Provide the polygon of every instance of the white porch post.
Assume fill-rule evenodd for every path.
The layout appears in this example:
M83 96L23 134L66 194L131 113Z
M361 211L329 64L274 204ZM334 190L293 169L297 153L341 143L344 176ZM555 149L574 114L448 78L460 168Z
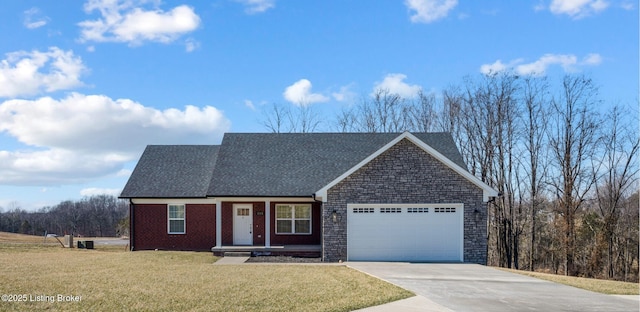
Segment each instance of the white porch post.
M268 200L266 201L265 202L265 247L270 247L270 238L271 234L270 223L270 201Z
M216 225L215 230L216 228L216 247L221 247L222 245L222 231L221 227L222 221L222 214L221 203L220 199L215 201L216 209Z

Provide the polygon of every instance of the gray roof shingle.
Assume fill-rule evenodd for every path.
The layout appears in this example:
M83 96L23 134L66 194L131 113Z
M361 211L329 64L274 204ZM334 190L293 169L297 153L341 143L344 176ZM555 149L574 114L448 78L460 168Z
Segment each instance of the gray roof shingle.
M146 148L121 194L121 198L175 198L206 197L207 192L220 147L219 145L150 145Z
M309 196L329 183L400 135L400 133L289 133L285 134L265 133L228 133L224 136L207 195L220 197L225 196ZM466 170L466 166L450 134L446 133L414 133L412 134Z
M121 198L199 198L209 196L265 196L280 197L310 196L400 135L399 133L291 133L285 134L263 133L226 133L221 145L148 145L121 194ZM466 170L466 166L450 134L446 133L414 133L412 134Z

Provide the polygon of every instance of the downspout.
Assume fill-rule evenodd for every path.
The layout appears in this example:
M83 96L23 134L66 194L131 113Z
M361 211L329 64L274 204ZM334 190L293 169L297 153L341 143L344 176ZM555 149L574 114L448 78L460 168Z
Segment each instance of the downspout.
M134 251L134 245L133 245L135 233L134 228L134 206L133 202L131 198L129 198L129 214L130 222L129 229L130 231L129 236L130 244L129 242L129 247L130 251Z
M325 233L325 220L323 202L316 199L316 193L312 193L314 202L320 202L320 211L321 217L320 215L321 222L321 226L320 224L321 230L320 232L321 236L321 261L324 262L325 260L325 237L324 239Z
M489 213L490 215L489 208L490 210L489 205L493 202L495 202L497 198L502 196L503 194L498 192L497 196L493 197L492 197L487 201L486 206L486 214L487 218L486 223L486 227L487 231L486 236L486 242L485 253L486 257L484 265L486 266L488 265L489 255L489 248L490 240L489 242L490 236L490 226Z

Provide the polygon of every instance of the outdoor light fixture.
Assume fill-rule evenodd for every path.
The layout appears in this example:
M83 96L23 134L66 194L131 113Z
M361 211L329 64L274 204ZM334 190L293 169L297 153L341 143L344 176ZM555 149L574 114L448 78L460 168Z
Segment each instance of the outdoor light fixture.
M332 214L332 218L334 223L337 223L337 211L335 210L333 210Z

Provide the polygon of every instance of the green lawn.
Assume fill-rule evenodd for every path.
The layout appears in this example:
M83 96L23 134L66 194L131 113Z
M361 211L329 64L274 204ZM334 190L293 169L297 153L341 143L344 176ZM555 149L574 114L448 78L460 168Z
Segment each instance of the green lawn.
M346 267L330 265L268 265L254 264L232 265L213 265L216 259L209 253L158 251L126 252L119 248L89 250L65 249L55 245L27 245L0 243L0 294L26 295L27 302L0 302L0 311L66 310L71 311L119 311L124 310L157 311L348 311L410 297L412 293ZM58 296L80 296L80 302L57 302ZM53 298L54 303L29 301L40 298L46 300Z
M506 271L521 274L558 283L605 294L618 295L640 295L640 288L638 283L623 282L619 281L594 279L543 273L501 268L497 268Z

